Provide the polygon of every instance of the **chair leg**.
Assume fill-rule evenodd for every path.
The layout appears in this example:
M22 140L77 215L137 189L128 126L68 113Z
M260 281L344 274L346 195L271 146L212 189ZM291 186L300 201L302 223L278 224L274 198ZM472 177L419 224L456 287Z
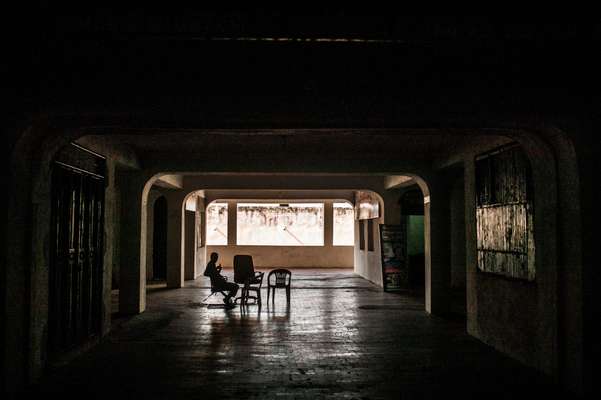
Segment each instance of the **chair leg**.
M290 288L288 287L287 286L286 291L287 303L290 303Z
M217 292L212 292L212 293L205 297L201 302L202 303L203 303L208 300L211 296L212 296Z
M244 292L245 294L245 305L248 305L249 294L250 290L250 285L248 281L247 281L244 286L245 290Z
M244 289L243 287L240 291L240 295L239 297L240 301L240 305L243 305L244 303Z
M269 302L271 287L268 286L267 297L267 301L269 304Z

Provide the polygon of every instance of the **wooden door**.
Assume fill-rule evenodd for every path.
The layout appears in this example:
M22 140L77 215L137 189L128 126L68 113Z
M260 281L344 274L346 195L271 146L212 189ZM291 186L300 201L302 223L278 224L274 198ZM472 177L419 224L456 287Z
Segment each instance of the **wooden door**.
M54 163L52 183L53 188L52 205L52 216L49 299L49 349L52 357L78 346L100 332L102 314L103 244L104 176L61 162Z

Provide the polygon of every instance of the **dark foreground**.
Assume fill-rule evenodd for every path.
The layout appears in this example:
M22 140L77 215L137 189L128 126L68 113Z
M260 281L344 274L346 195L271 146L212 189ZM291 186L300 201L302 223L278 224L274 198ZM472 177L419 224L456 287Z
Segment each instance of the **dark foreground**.
M560 393L546 378L497 352L465 333L465 322L458 318L444 319L425 314L421 297L384 293L379 288L349 272L339 270L325 275L308 270L293 272L292 302L287 308L284 292L278 293L274 304L266 304L265 290L263 307L252 306L230 310L209 309L200 302L209 293L203 278L177 290L153 288L149 291L147 312L129 319L123 320L102 343L65 366L50 371L44 380L30 390L28 397L40 398L50 393L61 393L61 399L177 399L181 398L228 399L296 399L347 398L352 399L489 398L549 398ZM215 296L209 301L219 302Z

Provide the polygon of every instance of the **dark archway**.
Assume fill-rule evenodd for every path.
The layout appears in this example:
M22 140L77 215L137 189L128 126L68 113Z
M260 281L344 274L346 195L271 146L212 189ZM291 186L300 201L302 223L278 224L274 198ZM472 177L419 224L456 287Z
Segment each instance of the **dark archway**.
M401 211L401 220L406 230L407 245L408 267L409 284L411 289L416 289L423 290L425 283L425 273L424 218L424 196L418 185L414 185L404 193L399 200Z
M154 208L153 246L153 280L166 280L167 250L167 201L165 197L161 196L155 201Z

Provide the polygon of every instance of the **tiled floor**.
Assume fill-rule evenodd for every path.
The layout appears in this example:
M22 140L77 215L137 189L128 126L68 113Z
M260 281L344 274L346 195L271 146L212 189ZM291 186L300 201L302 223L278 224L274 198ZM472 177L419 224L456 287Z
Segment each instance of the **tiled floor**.
M51 373L33 392L63 392L67 398L123 398L138 399L218 398L222 399L339 398L368 399L383 398L447 398L453 396L484 399L530 397L533 389L541 399L557 393L545 378L502 355L464 333L464 321L447 320L425 314L420 296L384 293L377 287L345 270L322 272L314 270L294 270L291 304L287 307L284 292L278 293L274 304L228 310L207 308L201 301L209 291L204 277L182 289L169 290L160 285L152 285L149 290L147 311L123 322L98 346L66 366ZM222 299L213 297L209 301L219 303Z

